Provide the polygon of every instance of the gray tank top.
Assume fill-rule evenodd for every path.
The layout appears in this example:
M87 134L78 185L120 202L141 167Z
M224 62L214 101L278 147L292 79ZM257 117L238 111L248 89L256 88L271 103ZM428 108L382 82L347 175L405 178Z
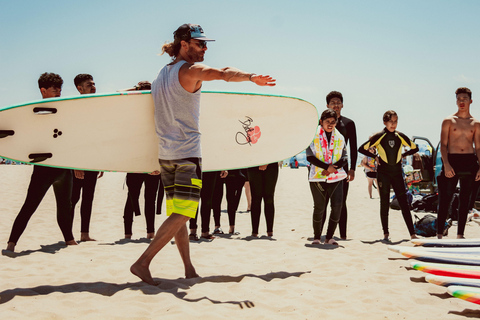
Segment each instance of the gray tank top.
M167 65L161 69L157 77L152 84L152 95L155 107L155 114L156 132L159 139L159 159L171 160L195 157L201 158L200 133L199 127L200 101L201 90L191 93L185 90L180 84L178 75L180 68L187 61L181 61L171 65Z

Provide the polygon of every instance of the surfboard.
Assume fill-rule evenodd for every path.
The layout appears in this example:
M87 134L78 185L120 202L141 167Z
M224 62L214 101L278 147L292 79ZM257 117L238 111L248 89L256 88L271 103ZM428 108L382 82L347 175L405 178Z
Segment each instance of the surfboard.
M411 243L418 246L433 247L480 247L480 239L411 239Z
M454 285L468 286L473 287L480 287L480 279L465 278L457 277L442 276L434 275L428 275L424 278L427 282L441 286L445 286L446 287Z
M387 246L389 250L394 252L401 253L404 251L421 252L434 252L438 253L461 254L473 254L480 255L480 247L422 247L412 247L396 245Z
M406 251L406 250L401 252L401 254L408 258L429 262L433 262L451 264L456 264L471 265L480 266L480 255L474 254L456 254L442 253L423 251L414 251L416 250Z
M0 109L0 156L12 160L47 166L98 171L151 172L158 169L158 140L155 132L153 99L149 91L131 91L105 94L82 95L73 97L45 99L7 107ZM318 111L312 104L302 99L282 96L220 92L202 92L200 123L203 171L215 171L251 167L281 161L306 149L313 139L318 125Z
M476 266L463 265L449 264L433 263L425 262L412 262L411 265L415 270L417 270L434 275L443 276L456 277L476 279L480 279L480 267Z
M459 298L473 303L480 304L480 288L475 287L463 286L449 286L447 290L449 294L457 298Z

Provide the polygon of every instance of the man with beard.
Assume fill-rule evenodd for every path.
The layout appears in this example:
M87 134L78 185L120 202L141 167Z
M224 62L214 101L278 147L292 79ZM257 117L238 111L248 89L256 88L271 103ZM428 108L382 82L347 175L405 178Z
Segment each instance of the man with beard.
M201 176L201 157L199 123L199 113L201 89L203 81L223 80L229 82L250 81L260 86L274 86L276 81L272 77L249 73L230 67L219 69L196 63L203 61L208 41L215 41L206 37L203 30L199 25L189 24L183 24L174 33L174 42L163 44L162 51L172 57L173 61L160 70L159 74L152 84L152 95L155 107L156 132L159 139L159 160L166 197L167 218L157 232L153 240L147 249L131 267L131 272L147 283L155 285L148 266L157 253L174 237L184 264L186 278L199 277L190 259L188 230L185 223L196 215L202 183Z

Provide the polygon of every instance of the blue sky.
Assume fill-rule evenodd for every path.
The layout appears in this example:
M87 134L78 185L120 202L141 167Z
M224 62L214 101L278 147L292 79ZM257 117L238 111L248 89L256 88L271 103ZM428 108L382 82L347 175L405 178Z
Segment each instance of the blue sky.
M344 115L356 121L359 143L367 140L368 136L383 128L382 114L391 108L399 114L399 130L410 136L423 135L438 143L442 118L456 111L454 91L459 87L467 85L473 92L472 114L480 119L480 103L474 103L480 92L480 34L480 1L405 0L401 1L282 1L190 1L174 2L145 0L136 5L131 1L70 1L32 0L14 1L0 0L0 107L41 99L37 84L38 76L45 71L59 73L65 81L62 96L78 95L72 81L77 73L91 73L97 84L97 92L104 93L131 86L141 80L153 80L160 68L171 60L166 56L158 56L163 42L172 40L172 33L179 25L188 22L201 24L208 36L217 40L209 45L204 63L214 67L233 66L249 72L274 75L278 84L273 88L258 87L250 83L225 83L220 81L205 83L202 90L250 92L292 96L312 102L320 110L324 110L326 94L335 89L344 94Z

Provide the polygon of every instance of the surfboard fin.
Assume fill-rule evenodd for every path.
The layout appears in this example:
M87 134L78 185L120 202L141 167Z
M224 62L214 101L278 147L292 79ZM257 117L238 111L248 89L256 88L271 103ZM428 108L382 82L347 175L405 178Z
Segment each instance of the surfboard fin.
M8 136L14 135L15 132L12 130L0 130L0 138L4 138Z
M29 158L32 159L30 162L35 163L44 161L47 159L52 157L54 155L51 153L32 153L34 154L29 154Z

